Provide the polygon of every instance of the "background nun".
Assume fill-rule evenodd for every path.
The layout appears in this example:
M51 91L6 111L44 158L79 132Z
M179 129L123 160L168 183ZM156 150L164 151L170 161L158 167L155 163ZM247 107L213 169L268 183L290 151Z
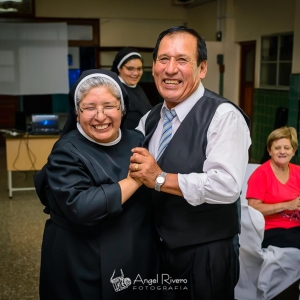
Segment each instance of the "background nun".
M143 63L141 54L138 53L136 49L132 48L125 47L118 52L113 62L111 70L119 75L120 80L124 86L128 94L129 106L128 104L126 120L124 122L124 128L130 129L134 129L137 127L140 120L152 107L144 91L138 84L143 74Z

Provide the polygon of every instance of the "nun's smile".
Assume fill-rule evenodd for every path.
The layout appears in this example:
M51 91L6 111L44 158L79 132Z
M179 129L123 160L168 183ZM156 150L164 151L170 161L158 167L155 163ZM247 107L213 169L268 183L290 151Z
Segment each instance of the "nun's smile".
M110 90L105 87L98 87L92 88L82 100L80 103L81 110L79 110L78 119L82 128L86 134L97 142L102 143L108 143L118 139L120 124L121 124L122 112L120 108L120 101L112 94Z
M140 80L143 73L143 67L141 59L140 59L136 58L138 59L133 59L129 61L124 65L120 68L118 69L119 71L119 75L124 81L127 85L132 86L133 86L137 85Z

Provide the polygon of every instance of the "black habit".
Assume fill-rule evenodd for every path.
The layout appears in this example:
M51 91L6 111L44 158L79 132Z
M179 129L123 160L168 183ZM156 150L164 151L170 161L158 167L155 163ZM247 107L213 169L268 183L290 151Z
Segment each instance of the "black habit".
M135 129L138 125L140 120L146 113L152 109L152 107L145 93L142 88L138 85L137 84L135 88L128 87L127 85L123 84L128 94L129 103L126 114L126 118L124 122L124 128L129 129Z

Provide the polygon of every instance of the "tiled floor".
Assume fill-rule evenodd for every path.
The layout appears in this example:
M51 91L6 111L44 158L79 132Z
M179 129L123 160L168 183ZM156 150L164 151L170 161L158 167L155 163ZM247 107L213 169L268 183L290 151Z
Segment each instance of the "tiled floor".
M9 200L7 186L7 179L5 147L0 147L0 300L16 300L39 299L38 292L39 271L41 242L44 224L48 216L43 213L43 207L34 191L21 191L13 192L13 198ZM34 172L13 172L13 183L15 187L33 186L33 176Z

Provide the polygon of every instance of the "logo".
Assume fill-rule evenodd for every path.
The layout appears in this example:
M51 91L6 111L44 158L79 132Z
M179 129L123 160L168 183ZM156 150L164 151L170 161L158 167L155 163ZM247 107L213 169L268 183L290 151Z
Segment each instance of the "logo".
M118 292L128 288L130 285L132 290L139 290L137 291L144 290L188 290L188 280L181 278L179 279L173 278L168 274L163 273L159 275L158 273L155 278L143 278L139 273L133 281L129 278L124 276L122 269L120 269L121 276L115 277L114 279L116 269L115 269L110 279L110 283L111 282L115 291Z
M131 279L129 278L124 278L124 275L122 269L120 269L121 273L121 276L113 278L115 274L115 269L113 273L113 274L110 279L110 281L112 284L114 288L115 292L118 292L127 288L131 285Z

